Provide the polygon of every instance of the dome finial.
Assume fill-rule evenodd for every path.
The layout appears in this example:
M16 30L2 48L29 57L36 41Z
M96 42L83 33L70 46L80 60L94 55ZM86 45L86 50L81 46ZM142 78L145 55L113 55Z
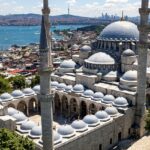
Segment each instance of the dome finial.
M124 12L122 10L122 16L120 20L123 21L124 21Z

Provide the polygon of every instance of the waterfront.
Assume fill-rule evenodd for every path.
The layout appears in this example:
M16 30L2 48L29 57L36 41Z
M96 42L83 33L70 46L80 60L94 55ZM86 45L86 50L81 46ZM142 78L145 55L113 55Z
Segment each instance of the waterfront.
M0 26L0 50L4 50L8 49L11 45L15 44L20 45L26 45L30 43L39 43L40 30L40 26ZM83 27L83 25L59 25L55 26L52 26L52 31L57 30L62 30L66 29L75 30L78 28ZM57 38L61 38L56 35L54 33L54 37Z

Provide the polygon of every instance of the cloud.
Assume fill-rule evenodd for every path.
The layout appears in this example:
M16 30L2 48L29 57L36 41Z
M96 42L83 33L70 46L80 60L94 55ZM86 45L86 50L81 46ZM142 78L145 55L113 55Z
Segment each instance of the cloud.
M77 1L78 0L68 0L65 2L71 5L74 5Z
M106 0L106 3L128 3L128 0Z

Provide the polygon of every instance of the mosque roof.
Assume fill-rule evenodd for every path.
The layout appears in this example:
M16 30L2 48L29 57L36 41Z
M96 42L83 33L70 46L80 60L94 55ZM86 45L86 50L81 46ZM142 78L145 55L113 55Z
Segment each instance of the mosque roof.
M112 23L105 27L101 33L100 34L98 38L99 39L111 39L116 40L114 39L121 40L139 40L139 32L137 27L134 23L127 21L119 21Z
M23 92L25 95L26 96L34 95L35 94L34 90L33 90L30 88L25 88L23 91Z
M12 92L12 96L15 98L19 98L24 97L24 93L20 90L15 90Z
M81 51L85 51L86 52L91 51L91 47L87 45L85 45L81 47L80 50Z
M74 121L73 121L71 125L73 129L74 128L77 132L82 132L88 129L88 126L84 121L80 120L76 120Z
M69 125L62 125L58 128L57 132L63 137L71 137L75 135L75 130Z
M8 93L3 93L0 97L1 101L4 102L10 101L14 98Z
M96 112L95 116L101 121L107 121L111 118L110 117L107 113L106 111L99 111L97 112Z
M135 70L130 70L125 73L124 74L121 78L124 80L132 81L136 81L137 79L137 71Z
M91 64L115 64L115 62L114 58L113 58L109 55L103 52L99 52L97 53L96 53L91 56L87 59L84 61Z
M65 60L60 64L60 68L75 68L76 64L73 60L69 59L71 60Z
M97 126L99 123L99 121L95 115L89 114L91 115L86 115L83 119L83 121L87 124L88 124L89 127Z
M127 57L130 56L135 56L135 52L133 50L129 49L125 50L122 54L122 55Z

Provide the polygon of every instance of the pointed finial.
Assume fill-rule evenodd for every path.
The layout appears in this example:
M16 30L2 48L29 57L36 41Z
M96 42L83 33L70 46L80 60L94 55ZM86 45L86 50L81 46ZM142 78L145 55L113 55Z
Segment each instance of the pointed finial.
M122 10L122 16L120 20L123 21L124 21L124 12Z

